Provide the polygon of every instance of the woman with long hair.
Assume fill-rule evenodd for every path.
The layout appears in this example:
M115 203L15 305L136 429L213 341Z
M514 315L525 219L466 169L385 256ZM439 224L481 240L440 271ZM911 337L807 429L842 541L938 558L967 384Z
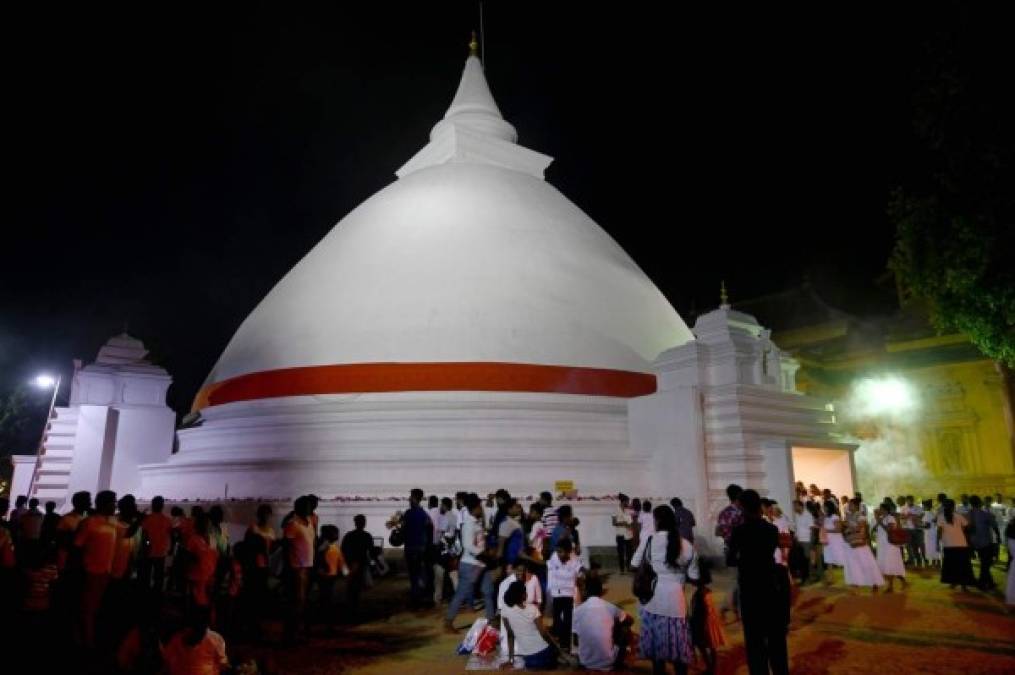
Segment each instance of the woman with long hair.
M824 531L823 540L823 560L826 566L843 566L845 559L845 544L841 530L841 521L837 511L837 505L835 501L826 501L824 505L825 515L822 526ZM825 581L826 585L831 582L830 578L826 576Z
M964 516L956 512L955 500L947 499L943 503L942 512L937 521L938 533L938 539L942 552L941 582L948 584L954 589L956 585L960 585L965 593L968 585L975 585L976 581L973 575L970 556L970 551L964 528L968 527L968 522Z
M698 577L693 569L694 553L692 544L680 537L675 512L667 505L660 505L653 510L654 532L642 540L632 559L632 568L650 564L657 577L656 586L651 598L643 604L639 600L639 612L641 623L640 649L642 656L653 661L653 674L658 675L666 673L666 662L672 662L678 675L685 674L693 658L693 645L683 588L689 577ZM643 518L650 514L643 513Z

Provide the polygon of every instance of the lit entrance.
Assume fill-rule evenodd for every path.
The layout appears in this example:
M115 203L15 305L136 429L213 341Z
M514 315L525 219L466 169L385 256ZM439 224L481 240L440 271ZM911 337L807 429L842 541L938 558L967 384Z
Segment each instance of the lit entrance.
M855 491L854 468L850 449L791 446L791 453L793 480L803 482L805 486L816 485L822 489L828 488L837 496L847 495L852 496Z

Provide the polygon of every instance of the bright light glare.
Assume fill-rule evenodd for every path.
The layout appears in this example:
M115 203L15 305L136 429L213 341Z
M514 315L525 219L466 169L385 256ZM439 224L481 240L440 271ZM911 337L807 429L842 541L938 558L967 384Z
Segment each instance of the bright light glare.
M911 386L899 377L887 376L878 378L866 378L856 383L855 400L862 408L865 413L871 415L904 413L915 408L917 403L915 394Z
M36 386L46 389L53 387L57 381L51 376L47 375L40 375L35 378L35 382Z

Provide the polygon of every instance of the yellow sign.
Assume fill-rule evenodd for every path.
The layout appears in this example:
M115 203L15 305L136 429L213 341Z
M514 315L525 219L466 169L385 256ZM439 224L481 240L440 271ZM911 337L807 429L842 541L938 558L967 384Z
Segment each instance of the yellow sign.
M574 490L574 482L570 480L565 481L555 481L555 492L560 493L569 492Z

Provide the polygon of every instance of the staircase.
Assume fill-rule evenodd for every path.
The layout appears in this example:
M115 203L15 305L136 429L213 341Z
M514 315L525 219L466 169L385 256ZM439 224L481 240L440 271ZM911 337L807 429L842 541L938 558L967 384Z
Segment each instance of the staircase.
M68 499L68 490L78 418L78 408L57 407L48 427L40 457L31 496L38 498L41 502L56 501L58 508Z

